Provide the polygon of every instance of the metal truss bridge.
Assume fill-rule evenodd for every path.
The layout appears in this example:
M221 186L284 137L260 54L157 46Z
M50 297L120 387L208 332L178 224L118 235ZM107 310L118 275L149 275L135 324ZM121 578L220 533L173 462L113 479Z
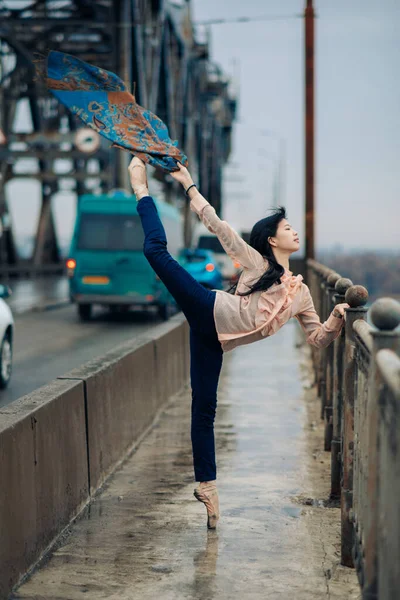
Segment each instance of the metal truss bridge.
M221 209L221 170L228 157L236 103L227 78L210 59L208 42L196 38L190 14L190 1L148 0L0 0L0 230L0 273L4 276L32 275L61 272L63 265L55 224L52 203L54 195L63 190L73 191L77 196L89 192L102 192L118 187L127 187L128 153L109 148L111 144L93 132L83 130L81 121L67 112L36 77L34 62L38 54L44 55L51 49L73 54L83 60L117 73L129 86L139 103L154 112L167 124L171 137L178 140L188 157L191 170L199 182L203 193L217 210ZM32 255L29 259L19 258L9 208L11 201L9 183L16 178L34 180L39 183L41 202ZM177 195L176 182L155 171L152 178L158 186L159 194L168 202L174 202ZM20 102L29 114L31 129L21 132L17 125L17 113ZM189 244L191 232L191 210L184 206L185 240ZM59 170L60 161L69 166Z

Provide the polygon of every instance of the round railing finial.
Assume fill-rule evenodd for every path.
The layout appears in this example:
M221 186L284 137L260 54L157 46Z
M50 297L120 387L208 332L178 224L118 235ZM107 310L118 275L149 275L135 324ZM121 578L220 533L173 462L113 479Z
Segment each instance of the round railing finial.
M368 300L368 292L366 288L360 285L353 285L348 288L345 294L345 302L349 304L351 308L356 308L364 306Z
M370 314L372 323L380 330L387 331L393 331L400 323L400 303L394 299L389 297L383 297L378 299L372 304L369 312Z
M337 281L341 279L341 277L338 273L334 272L329 275L327 279L327 282L329 286L335 288Z
M343 295L346 293L347 289L349 289L353 284L353 283L350 279L346 278L341 278L339 279L338 279L335 285L335 289L338 294Z

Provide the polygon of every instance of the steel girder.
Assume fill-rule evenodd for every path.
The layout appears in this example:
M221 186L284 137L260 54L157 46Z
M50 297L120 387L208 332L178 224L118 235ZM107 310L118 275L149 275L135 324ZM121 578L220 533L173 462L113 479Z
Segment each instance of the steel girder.
M18 258L8 212L6 184L15 177L34 178L40 182L42 201L33 254L30 262L33 272L48 271L51 264L60 269L61 261L51 204L52 196L61 189L66 178L73 179L76 194L80 195L95 185L103 192L113 187L130 187L127 178L128 153L109 149L110 144L102 139L99 149L91 153L85 153L76 147L74 135L82 123L66 111L35 77L34 67L35 53L45 54L50 49L66 52L116 73L124 79L140 103L159 115L169 127L171 137L178 140L188 156L191 170L200 183L202 191L219 212L221 205L221 172L229 152L231 130L235 112L235 99L229 95L228 82L220 70L210 63L207 44L196 43L190 18L189 1L180 7L166 0L34 0L23 3L19 0L0 1L0 217L5 226L0 241L0 272L18 271ZM33 130L22 134L16 132L15 116L17 105L23 98L27 103ZM162 182L166 199L174 200L176 190L170 178L154 171L153 175ZM70 162L69 173L58 173L56 160L66 157ZM190 212L185 210L185 240L190 243ZM35 171L18 166L24 158L34 159Z

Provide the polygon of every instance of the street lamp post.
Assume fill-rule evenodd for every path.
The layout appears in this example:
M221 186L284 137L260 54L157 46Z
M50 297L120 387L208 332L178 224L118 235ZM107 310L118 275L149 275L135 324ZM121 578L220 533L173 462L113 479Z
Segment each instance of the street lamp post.
M307 0L304 17L305 17L305 253L306 259L315 257L314 242L314 23L315 15L312 0Z
M305 120L305 254L306 258L315 258L314 241L314 28L315 14L312 0L306 0L306 6L303 14L283 15L262 15L255 17L243 17L231 19L214 19L197 23L210 26L235 22L240 23L248 23L258 21L267 21L295 19L304 19L305 27ZM282 139L280 151L281 156L279 182L279 196L283 201L283 195L282 191L285 167L284 165L285 145Z

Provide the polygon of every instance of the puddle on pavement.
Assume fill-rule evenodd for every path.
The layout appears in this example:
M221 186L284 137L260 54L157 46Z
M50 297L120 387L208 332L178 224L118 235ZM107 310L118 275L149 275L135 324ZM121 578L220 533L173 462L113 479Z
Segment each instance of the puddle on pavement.
M281 512L286 515L293 518L297 518L301 516L302 509L294 506L285 506L281 508Z

